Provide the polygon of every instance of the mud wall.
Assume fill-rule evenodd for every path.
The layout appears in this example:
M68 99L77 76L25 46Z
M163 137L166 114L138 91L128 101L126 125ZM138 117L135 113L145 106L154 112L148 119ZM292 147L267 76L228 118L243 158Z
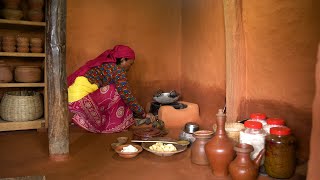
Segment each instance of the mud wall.
M309 146L312 121L312 102L315 90L315 68L317 44L320 39L320 26L319 21L320 15L319 11L320 7L320 3L312 0L298 1L300 0L287 0L283 1L267 0L255 1L243 0L243 16L246 46L247 72L247 99L243 101L241 108L241 114L245 119L251 112L264 112L270 117L280 117L285 119L288 126L292 129L298 140L298 156L304 159L308 159Z
M94 58L104 51L118 44L124 44L133 48L136 53L136 61L129 73L129 82L135 95L142 105L146 105L147 101L151 101L152 94L159 88L164 89L175 89L180 90L180 85L179 80L180 76L181 32L180 33L181 5L180 0L163 0L159 1L141 0L137 1L127 0L69 0L67 3L67 73L70 74L84 64L86 61Z
M184 100L198 104L200 108L201 124L203 124L203 128L211 129L211 125L215 122L215 115L218 109L224 107L225 103L225 48L224 27L223 8L222 1L204 0L200 1L184 0L182 6L182 42L181 65L181 90Z

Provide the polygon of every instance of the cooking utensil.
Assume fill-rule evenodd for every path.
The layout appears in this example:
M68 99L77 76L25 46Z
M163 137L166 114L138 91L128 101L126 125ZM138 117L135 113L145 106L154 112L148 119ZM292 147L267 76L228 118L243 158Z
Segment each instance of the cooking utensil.
M185 140L172 141L156 140L131 140L131 142L153 142L155 143L160 142L168 144L170 143L171 144L176 144L184 146L186 146L190 144L190 142Z
M193 122L189 122L185 124L184 131L187 133L193 133L199 130L199 124Z
M168 92L164 92L160 91L156 93L153 97L154 100L159 103L164 104L169 104L175 102L179 99L180 95L175 90Z

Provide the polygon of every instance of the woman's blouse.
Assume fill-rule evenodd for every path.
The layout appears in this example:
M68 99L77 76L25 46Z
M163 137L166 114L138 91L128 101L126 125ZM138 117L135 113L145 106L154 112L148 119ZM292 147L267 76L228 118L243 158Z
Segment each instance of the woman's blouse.
M137 115L141 117L145 117L145 113L144 110L141 105L139 105L136 99L131 92L127 79L126 75L126 71L122 68L113 63L107 63L103 64L93 68L86 72L84 76L88 79L90 83L98 85L99 88L110 84L115 84L117 90L120 96L133 112Z

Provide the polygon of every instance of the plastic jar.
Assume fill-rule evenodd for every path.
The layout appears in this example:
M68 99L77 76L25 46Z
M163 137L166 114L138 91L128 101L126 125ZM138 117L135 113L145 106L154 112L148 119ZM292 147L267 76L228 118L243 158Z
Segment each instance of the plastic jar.
M240 143L244 143L249 144L253 146L254 150L251 154L251 159L254 159L264 147L265 145L265 139L266 133L262 128L262 123L261 123L257 121L247 121L244 123L245 129L241 131L240 132ZM261 165L263 163L262 161Z
M266 123L268 124L263 127L263 128L267 134L270 134L270 128L275 127L281 127L285 126L285 121L283 119L279 118L271 118L267 119Z
M264 166L266 171L268 175L274 178L290 178L294 174L295 170L295 144L296 140L291 134L291 130L287 127L274 127L270 129L270 134L266 138L266 146L265 161Z
M249 120L261 122L259 123L262 123L262 127L263 126L267 125L266 118L266 114L262 113L254 113L250 114L250 118Z

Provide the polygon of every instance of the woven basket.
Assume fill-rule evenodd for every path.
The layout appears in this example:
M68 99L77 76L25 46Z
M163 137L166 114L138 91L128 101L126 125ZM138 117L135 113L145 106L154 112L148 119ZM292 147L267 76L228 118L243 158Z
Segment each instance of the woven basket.
M29 91L13 91L9 92L6 92L3 97L1 102L0 109L1 118L4 120L9 121L26 121L39 119L43 114L43 102L39 92Z
M229 138L233 139L235 142L239 142L240 136L240 131L244 129L244 125L241 123L225 123L225 129ZM213 125L213 131L215 132L217 127L216 125L217 124Z

